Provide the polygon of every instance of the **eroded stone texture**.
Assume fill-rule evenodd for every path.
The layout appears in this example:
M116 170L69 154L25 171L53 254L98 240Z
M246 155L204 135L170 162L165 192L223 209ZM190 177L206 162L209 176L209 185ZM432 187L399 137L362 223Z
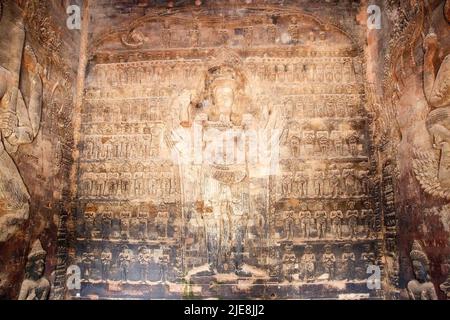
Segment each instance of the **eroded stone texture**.
M349 32L322 15L318 4L314 14L306 14L301 8L270 6L259 12L244 8L212 5L198 8L187 7L164 16L166 9L153 9L131 26L127 22L116 32L93 34L92 56L82 113L81 150L78 192L76 262L81 264L83 277L82 296L171 298L187 296L220 297L335 298L349 293L378 297L379 291L367 289L367 266L381 263L382 247L381 219L372 177L376 170L374 155L371 150L370 121L365 95L363 53L357 33L362 29L350 15L344 23L352 26ZM357 14L357 6L346 4L340 8Z
M1 156L0 251L0 299L18 299L20 286L25 276L27 257L35 240L40 239L43 247L49 254L45 267L46 276L54 282L56 278L65 277L65 269L55 273L56 265L63 256L59 254L65 250L58 250L57 231L64 211L70 208L70 196L67 192L69 184L68 179L72 163L73 135L71 128L72 84L75 73L77 47L76 34L70 34L60 26L65 26L64 9L52 2L42 1L2 1L0 28L0 92L2 128Z
M441 298L445 298L438 286L446 280L448 272L447 262L449 255L449 238L447 206L446 168L445 109L448 102L448 75L446 59L449 52L448 35L450 31L449 25L444 16L444 6L448 7L448 1L431 1L427 7L423 2L405 3L391 1L386 4L387 19L392 20L394 30L391 43L387 49L384 79L384 106L379 108L379 131L386 131L385 143L382 152L386 160L395 165L393 178L394 202L399 222L398 236L399 278L400 298L407 298L407 294L403 289L409 280L414 277L413 266L410 261L409 252L414 240L422 240L424 250L430 261L430 274L434 287ZM388 128L394 121L399 125Z
M0 93L2 109L17 110L17 119L4 111L1 116L3 156L0 195L0 297L17 299L23 278L21 298L45 299L48 293L51 299L259 298L358 299L445 299L449 294L449 212L448 131L450 30L448 20L449 1L305 1L212 1L207 2L85 1L83 7L84 20L82 33L65 28L66 11L55 1L2 1L1 23L25 27L10 29L12 44L0 39ZM368 28L372 13L368 4L380 6L381 28ZM29 266L37 261L33 280L25 274L26 258L31 250ZM15 155L8 145L22 145ZM29 245L40 239L43 249ZM41 264L46 250L45 275Z

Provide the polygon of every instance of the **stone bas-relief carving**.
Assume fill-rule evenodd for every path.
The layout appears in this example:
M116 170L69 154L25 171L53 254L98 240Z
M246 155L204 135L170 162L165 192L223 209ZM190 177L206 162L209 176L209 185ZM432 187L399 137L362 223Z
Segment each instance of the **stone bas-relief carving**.
M33 142L38 133L40 125L43 90L41 76L42 68L38 62L31 47L25 44L25 31L23 25L19 24L15 29L9 30L12 41L10 48L10 59L6 65L0 65L1 140L0 153L0 170L1 174L0 181L0 242L5 242L19 229L21 225L29 216L29 204L30 196L11 154L15 153L19 146ZM24 97L23 84L26 80L29 84L28 97ZM23 73L27 73L27 80L22 77Z
M432 29L424 40L424 48L425 52L424 63L424 90L426 98L432 110L429 114L426 122L427 128L433 140L433 147L439 151L439 154L417 150L414 162L414 167L416 175L425 191L430 194L448 199L450 193L449 189L450 185L450 175L448 171L449 135L448 137L449 130L448 117L450 102L450 55L447 55L443 60L440 66L435 66L434 62L439 50L439 44L438 37Z
M46 251L42 247L40 240L36 240L33 244L30 252L28 256L25 279L22 284L18 300L47 300L50 290L50 282L43 276L45 265Z
M88 76L81 118L81 141L76 224L77 251L74 259L82 268L82 294L103 297L150 297L173 298L187 296L200 297L269 297L272 293L278 297L309 297L321 291L330 299L352 290L369 297L378 293L367 289L367 268L381 263L381 217L373 195L374 189L368 118L364 89L358 79L362 79L361 60L351 39L338 29L320 27L314 20L290 13L280 13L279 24L273 25L264 13L254 21L235 17L229 22L204 20L201 13L192 25L180 24L170 18L137 26L107 43L118 49L97 50ZM143 50L151 45L164 53L164 58L155 52L147 52L138 58L127 50L136 49ZM286 32L291 40L285 43L276 40ZM156 37L146 31L149 25L154 26ZM178 34L188 35L185 43Z
M429 261L426 254L423 250L422 246L418 241L414 241L410 255L413 267L414 273L416 279L410 281L407 286L408 293L411 300L438 300L437 295L435 290L434 285L430 280L429 275Z
M446 32L442 32L444 1L428 2L385 1L382 16L392 21L380 31L367 32L361 13L366 11L365 3L357 1L284 1L241 1L173 2L168 9L165 2L95 1L88 6L88 48L79 52L82 62L87 58L86 77L74 81L76 62L60 70L67 43L79 47L77 30L61 42L55 30L65 30L46 14L61 5L34 0L17 2L26 23L27 39L15 37L13 66L0 54L0 99L5 111L1 119L3 155L10 161L0 167L14 173L16 190L4 182L4 208L10 208L9 222L0 226L5 239L17 232L17 239L45 239L49 254L47 269L55 268L51 291L43 275L45 252L35 243L27 268L20 299L56 298L79 299L168 299L196 298L295 299L387 299L392 298L435 299L449 293L445 260L448 225L448 172L447 163L448 64ZM408 102L407 118L399 99L405 86L410 89L416 74L420 97L429 108L415 118L421 103ZM81 291L65 288L65 269L70 266L80 271ZM25 146L15 155L10 148L16 131L28 138L15 144L33 142L41 121L39 144ZM381 84L382 61L372 59L375 53L387 52L387 80ZM379 266L382 289L371 289L368 276L376 276ZM25 234L15 231L29 213L33 219ZM20 251L12 241L0 241L0 261L4 249ZM7 281L18 278L1 271L0 299ZM423 247L415 242L409 259L404 259L410 250L401 245L425 238ZM82 98L71 107L76 86ZM14 256L13 263L25 265L25 257ZM421 70L422 47L425 55L424 77ZM44 104L42 120L38 117L41 100ZM6 17L11 22L9 5L16 2L8 1ZM6 20L2 9L0 23Z

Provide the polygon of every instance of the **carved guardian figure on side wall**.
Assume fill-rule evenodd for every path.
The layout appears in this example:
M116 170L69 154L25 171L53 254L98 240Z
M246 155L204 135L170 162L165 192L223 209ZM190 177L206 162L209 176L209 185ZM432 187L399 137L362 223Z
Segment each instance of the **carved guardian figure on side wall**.
M431 110L426 120L426 126L433 140L433 147L438 150L440 154L438 156L431 152L415 150L414 170L419 181L423 189L429 194L443 198L450 199L450 55L447 55L443 60L439 68L434 64L439 51L438 38L434 31L430 30L424 41L424 93Z
M47 300L50 289L50 282L43 276L45 265L46 251L42 247L40 240L36 240L33 245L31 251L28 256L25 279L22 284L18 300Z
M37 135L40 127L42 100L42 81L40 75L42 68L37 61L33 51L30 46L25 46L25 30L21 23L13 25L4 18L0 23L0 30L7 33L11 40L7 48L0 48L1 51L8 51L6 59L0 61L0 187L0 242L6 242L20 227L21 223L29 218L29 206L30 196L15 163L11 155L15 153L20 145L31 143Z

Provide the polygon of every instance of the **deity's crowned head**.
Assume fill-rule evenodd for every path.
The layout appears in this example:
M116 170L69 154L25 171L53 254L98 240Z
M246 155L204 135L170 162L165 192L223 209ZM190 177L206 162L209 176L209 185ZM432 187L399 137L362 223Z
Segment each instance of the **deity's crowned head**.
M212 100L214 106L218 108L218 112L221 114L231 115L233 106L235 102L237 87L238 89L239 77L237 72L232 68L228 66L218 66L210 69L208 74L207 85L209 88Z
M428 277L429 261L422 247L418 241L414 241L410 255L412 262L413 269L416 279L421 282L425 282L429 280Z
M42 247L40 240L36 240L33 244L32 248L29 254L26 268L27 278L34 280L40 279L43 275L45 267L45 263L46 251Z

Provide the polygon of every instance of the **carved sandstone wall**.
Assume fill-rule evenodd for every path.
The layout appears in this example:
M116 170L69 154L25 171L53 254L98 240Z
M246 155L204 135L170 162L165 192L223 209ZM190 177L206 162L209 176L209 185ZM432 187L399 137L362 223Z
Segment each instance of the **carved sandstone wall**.
M72 164L73 136L72 126L73 86L78 58L78 32L69 32L65 25L65 6L61 3L50 1L17 1L7 0L1 2L2 10L0 21L0 66L6 76L1 80L8 79L6 93L2 98L2 108L7 108L16 114L11 123L10 130L3 124L2 141L2 182L0 220L2 218L0 250L0 299L16 299L24 274L26 258L34 241L39 239L48 254L46 264L46 276L54 281L61 272L55 269L59 259L64 258L57 236L61 222L70 206L69 175ZM10 192L14 188L22 186L22 194L29 194L29 199L18 197L19 191ZM19 141L14 141L15 132L7 139L11 130L23 133ZM15 91L20 96L15 104L6 103L14 100L10 94ZM12 147L15 143L19 144L18 149ZM15 126L17 118L20 130Z
M373 1L293 0L252 0L183 2L119 0L84 1L83 32L71 31L65 27L67 1L3 0L0 13L0 134L0 299L17 299L21 280L32 271L39 272L45 259L45 277L51 281L51 299L172 298L293 298L446 299L449 287L450 225L448 153L450 54L449 2L444 0L414 1L384 0ZM381 8L381 29L367 29L369 3ZM67 267L76 274L80 267L81 289L65 287ZM34 282L26 280L20 298L34 297L45 299L45 291L33 292ZM381 289L368 286L366 273L381 270Z
M448 42L450 29L445 17L444 5L448 6L448 1L411 2L389 1L384 3L384 18L388 25L379 36L381 52L385 58L384 75L376 77L383 84L384 98L379 98L382 102L379 106L378 114L379 148L382 163L390 163L393 173L395 211L398 218L398 240L397 247L400 266L399 273L399 286L402 298L408 298L405 288L409 280L414 278L412 265L409 254L414 240L421 240L430 261L430 274L435 288L442 300L447 296L438 287L447 279L449 251L448 205L446 164L445 136L436 132L436 128L446 128L445 115L441 111L445 109L449 97L448 86L448 56L450 47Z

